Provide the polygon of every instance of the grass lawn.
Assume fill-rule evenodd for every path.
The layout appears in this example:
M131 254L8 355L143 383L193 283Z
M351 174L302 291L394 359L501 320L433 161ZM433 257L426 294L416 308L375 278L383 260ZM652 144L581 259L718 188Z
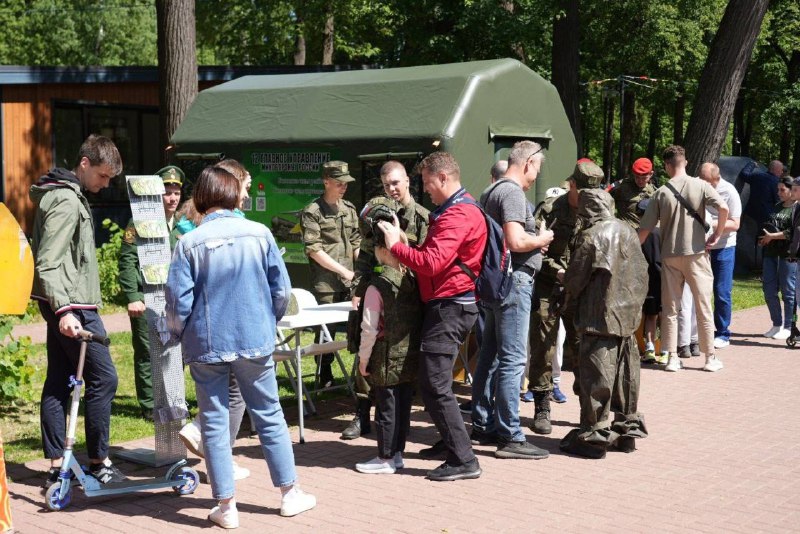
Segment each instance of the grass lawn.
M38 399L45 376L46 362L45 344L33 345L33 357L31 362L36 368L29 393L31 399L17 407L0 407L0 427L2 431L6 461L14 463L22 463L42 457L39 418L39 404ZM153 435L153 424L142 420L136 398L133 374L133 355L130 332L111 334L111 354L119 376L119 383L116 396L113 402L110 443L117 444ZM284 366L279 363L278 372L280 397L284 407L289 403L297 403L289 382L281 379L286 377ZM186 398L192 414L196 414L196 400L194 386L187 367L185 371L186 381ZM312 375L303 381L309 387L313 387L314 359L309 357L303 361L303 375ZM85 451L85 438L82 411L78 425L76 450ZM341 352L345 367L350 370L354 357L346 352ZM342 374L335 362L332 368L338 383L343 383ZM344 390L319 394L321 399L335 395L345 395ZM312 334L307 332L302 339L304 343L311 342Z
M17 407L0 407L0 426L5 444L5 455L9 462L22 463L41 457L38 398L44 378L46 363L45 345L33 345L33 364L37 369L29 392L30 400ZM112 341L111 353L119 374L119 386L112 410L111 443L116 444L152 435L154 426L141 419L135 394L130 333L111 334ZM733 310L740 310L764 304L761 282L757 276L737 277L734 282L733 295ZM285 406L296 401L288 382L280 379L287 377L283 365L278 365L278 373L281 399ZM192 412L196 412L194 385L186 369L187 401ZM85 451L85 441L82 421L78 423L77 449ZM305 358L302 374L313 376L315 361L311 358ZM346 352L342 352L345 365L349 371L354 357ZM334 363L334 374L341 383L342 375ZM306 333L302 342L310 342L312 333ZM305 380L306 385L311 386L314 378L310 377ZM326 396L345 394L342 392L330 392Z

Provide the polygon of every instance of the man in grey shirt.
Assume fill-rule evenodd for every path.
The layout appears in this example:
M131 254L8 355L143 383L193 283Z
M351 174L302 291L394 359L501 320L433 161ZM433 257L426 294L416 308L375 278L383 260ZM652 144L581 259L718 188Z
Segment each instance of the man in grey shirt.
M486 314L481 346L473 382L472 397L473 444L497 444L496 458L537 459L547 457L549 453L528 443L520 427L519 414L519 385L524 371L527 355L527 342L534 276L541 267L541 249L552 241L554 232L543 228L537 232L531 207L524 194L536 180L544 158L541 145L531 141L520 141L513 146L508 158L508 168L504 176L484 191L480 200L487 214L503 227L506 242L512 253L513 281L509 295L500 303L483 305ZM489 371L497 359L495 375Z

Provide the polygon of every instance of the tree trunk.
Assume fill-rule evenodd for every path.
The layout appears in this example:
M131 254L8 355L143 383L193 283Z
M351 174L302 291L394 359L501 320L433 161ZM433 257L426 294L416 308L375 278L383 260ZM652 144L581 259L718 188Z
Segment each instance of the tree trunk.
M511 50L516 58L520 61L524 63L526 62L524 48L521 42L516 42L511 45ZM515 11L515 2L512 0L501 0L500 3L501 7L507 11L511 15L513 15Z
M617 179L623 179L629 169L633 152L633 143L635 119L635 107L636 103L635 98L635 94L628 90L624 95L623 111L620 120L621 121L620 158L619 167L617 170Z
M785 117L782 122L778 159L782 162L788 162L790 156L792 141L791 120L791 116L789 117Z
M579 157L581 153L582 141L583 136L580 103L579 66L579 4L580 0L558 0L557 11L563 10L564 16L555 16L553 24L552 67L552 82L558 92L574 134Z
M652 161L654 161L655 153L657 148L656 144L660 136L661 129L660 120L661 120L660 107L658 104L654 104L651 111L649 127L648 143L646 151L646 156Z
M683 145L684 135L685 102L686 99L684 94L677 94L675 102L673 128L673 144L679 145Z
M713 41L700 80L685 138L689 174L695 175L704 161L715 161L719 158L735 103L751 57L754 45L759 33L769 0L729 0L728 4Z
M293 59L296 66L306 65L306 42L304 34L305 30L303 17L305 11L303 2L296 2L295 7L295 41Z
M159 86L159 113L160 145L163 150L161 159L164 164L168 163L167 146L172 135L178 127L197 94L198 88L196 49L194 0L156 0Z
M800 176L800 120L798 120L798 114L795 112L794 131L794 149L791 163L790 172L791 176L795 177Z
M603 159L603 170L605 176L610 177L613 169L613 135L614 127L615 105L615 98L605 97L604 100L605 113L604 122Z
M334 20L333 3L328 3L326 7L326 17L323 35L323 44L322 65L333 65L334 41Z

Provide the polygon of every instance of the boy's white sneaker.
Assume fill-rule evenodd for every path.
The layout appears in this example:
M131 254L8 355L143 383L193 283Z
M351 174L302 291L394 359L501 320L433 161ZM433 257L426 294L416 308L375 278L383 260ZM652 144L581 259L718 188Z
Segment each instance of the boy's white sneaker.
M231 500L228 505L219 505L214 507L208 515L208 519L219 526L226 529L234 529L239 527L238 511L234 500Z
M368 474L394 474L396 471L396 465L394 459L384 459L377 457L365 462L356 464L355 468L358 472Z
M312 509L316 506L316 498L312 495L303 491L295 485L290 491L283 495L281 504L280 515L286 517L290 517Z
M204 459L204 456L202 438L201 432L199 427L193 420L182 427L179 433L179 438L190 452Z

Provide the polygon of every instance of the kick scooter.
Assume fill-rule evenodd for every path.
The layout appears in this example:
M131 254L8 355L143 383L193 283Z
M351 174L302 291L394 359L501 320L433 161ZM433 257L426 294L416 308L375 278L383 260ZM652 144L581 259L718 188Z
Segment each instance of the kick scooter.
M58 511L68 507L71 501L71 488L73 475L76 482L81 485L86 496L91 497L123 494L154 489L171 488L180 495L192 494L199 485L199 474L189 466L184 458L171 466L164 477L114 483L102 484L95 478L84 471L73 454L78 412L83 381L83 372L88 342L97 342L108 346L111 339L83 330L77 336L81 343L79 359L76 376L70 377L70 385L73 387L63 461L59 474L59 480L53 483L46 492L46 504L49 509Z

